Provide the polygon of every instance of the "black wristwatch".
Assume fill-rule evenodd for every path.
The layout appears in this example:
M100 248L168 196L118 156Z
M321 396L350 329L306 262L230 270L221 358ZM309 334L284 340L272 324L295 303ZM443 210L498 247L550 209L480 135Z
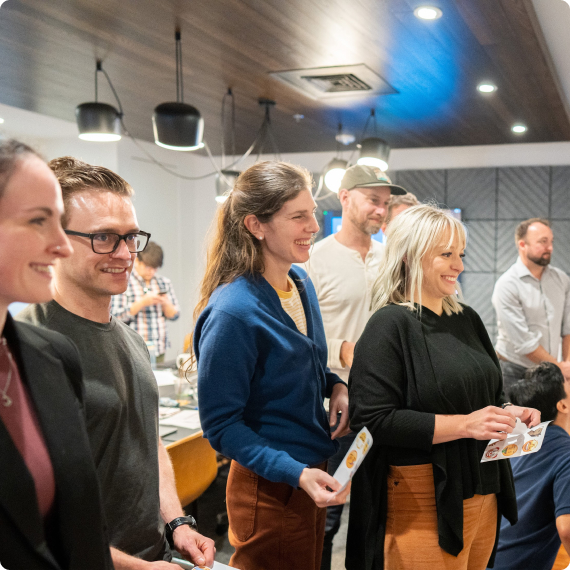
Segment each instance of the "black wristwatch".
M197 524L195 519L191 516L185 516L183 517L179 517L174 519L165 525L165 534L168 541L171 547L174 547L173 542L173 534L174 530L180 526L185 525L189 525L193 530L197 530Z

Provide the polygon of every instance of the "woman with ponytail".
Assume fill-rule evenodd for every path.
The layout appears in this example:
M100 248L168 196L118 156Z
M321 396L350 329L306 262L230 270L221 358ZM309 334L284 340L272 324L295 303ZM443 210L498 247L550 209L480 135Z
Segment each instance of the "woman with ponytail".
M262 570L276 566L319 570L323 540L326 506L344 503L348 489L337 495L340 484L325 471L326 462L339 446L333 439L347 433L347 386L328 370L325 335L314 287L304 271L291 264L307 262L313 236L319 229L314 213L316 207L311 192L312 181L309 171L281 162L262 162L243 172L225 203L219 209L213 239L209 247L207 266L195 315L196 322L193 344L198 363L200 416L205 436L216 450L233 460L226 490L230 541L236 550L229 564L244 570ZM322 400L330 398L331 419L341 412L340 424L332 436Z

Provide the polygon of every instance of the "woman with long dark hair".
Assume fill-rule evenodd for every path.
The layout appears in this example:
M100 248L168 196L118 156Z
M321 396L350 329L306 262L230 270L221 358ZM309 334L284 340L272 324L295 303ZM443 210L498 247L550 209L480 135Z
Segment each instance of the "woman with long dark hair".
M63 207L60 187L54 175L45 163L30 147L13 140L0 140L0 481L0 566L10 569L43 570L104 570L113 568L102 515L98 483L82 411L82 376L77 349L65 336L26 324L14 322L7 310L12 302L39 303L52 300L51 277L53 264L70 254L71 248L60 224Z
M265 570L269 568L320 569L326 506L345 502L347 491L335 495L341 485L325 472L326 461L338 448L334 438L346 433L348 400L346 385L326 368L327 352L324 331L314 287L304 271L291 264L307 262L313 236L319 228L314 215L316 207L311 193L312 177L306 170L281 162L262 162L243 172L219 212L195 316L194 348L198 361L198 389L200 416L205 436L216 450L232 459L227 488L230 543L237 549L229 564L245 570ZM340 424L332 436L323 403L324 397L330 397L331 419L341 412Z

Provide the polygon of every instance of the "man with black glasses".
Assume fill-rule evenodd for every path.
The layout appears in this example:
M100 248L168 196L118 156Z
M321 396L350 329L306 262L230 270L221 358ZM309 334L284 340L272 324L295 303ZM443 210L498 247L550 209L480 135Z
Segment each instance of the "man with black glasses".
M192 527L193 519L185 517L176 493L172 466L157 433L158 389L150 365L148 352L142 337L110 315L111 296L125 292L136 255L146 247L150 234L140 230L131 198L134 190L120 176L103 167L92 166L70 157L63 157L49 163L62 187L65 211L62 223L74 249L73 254L55 267L53 302L28 307L19 317L70 336L79 349L84 371L87 428L100 482L115 569L173 570L179 566L170 563L171 553L165 537L165 523L169 540L181 554L197 564L213 564L214 542L198 534Z

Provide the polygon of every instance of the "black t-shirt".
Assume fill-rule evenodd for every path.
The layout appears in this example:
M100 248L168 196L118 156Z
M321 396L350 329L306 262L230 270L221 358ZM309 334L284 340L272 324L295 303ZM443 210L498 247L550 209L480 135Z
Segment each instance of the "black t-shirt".
M158 426L158 389L149 361L148 351L142 337L112 316L110 323L99 323L82 318L66 310L54 301L40 305L32 305L19 314L18 318L59 332L71 338L78 347L82 362L85 385L85 408L88 433L100 482L105 515L108 526L111 545L128 554L150 561L170 557L164 535L164 525L159 512Z

